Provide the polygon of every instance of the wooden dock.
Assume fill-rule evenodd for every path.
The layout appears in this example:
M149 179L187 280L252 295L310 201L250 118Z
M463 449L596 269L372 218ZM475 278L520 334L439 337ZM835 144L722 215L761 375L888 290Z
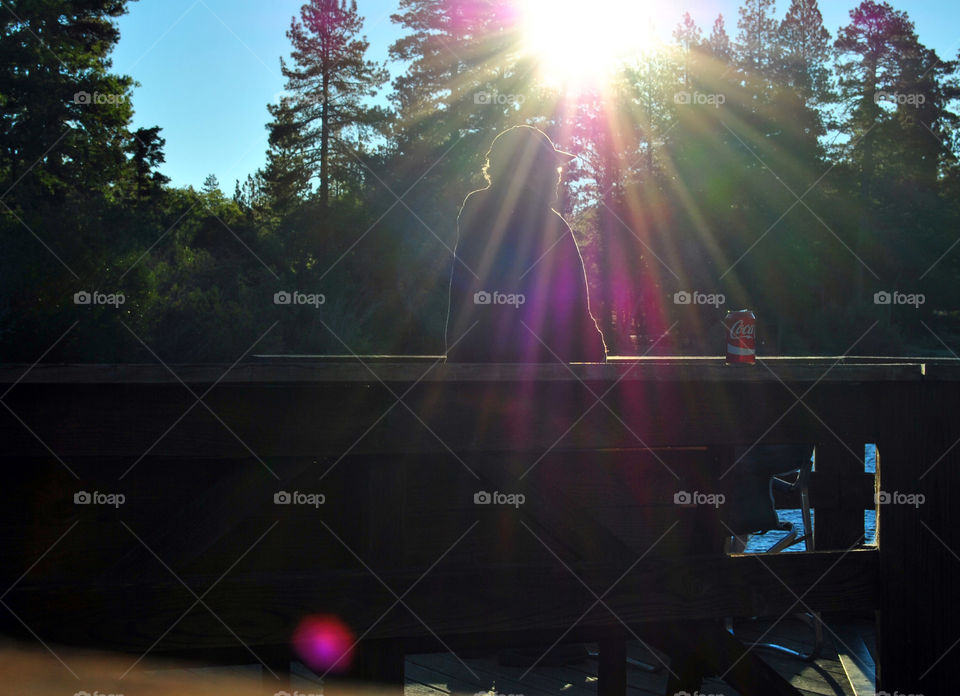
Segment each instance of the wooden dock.
M478 692L532 696L597 696L599 663L592 657L580 664L564 666L538 666L524 676L525 669L501 665L494 655L462 658L465 665L451 654L422 654L407 656L404 696L475 696ZM805 696L874 696L874 689L856 691L852 687L832 641L828 640L822 656L809 663L766 651L761 656ZM626 692L632 696L662 696L667 677L665 670L652 674L639 669L629 669ZM785 622L769 632L764 638L795 649L809 648L810 638L799 624ZM717 678L706 678L700 693L719 696L742 696ZM627 641L627 652L630 657L651 664L658 664L658 659L637 641ZM871 622L847 620L843 625L846 631L853 630L870 642L874 636ZM771 622L757 621L751 629L742 631L746 637L755 638L770 629ZM297 681L298 688L304 689L312 682L302 676L304 681ZM480 677L478 681L467 668Z
M290 635L304 614L321 612L339 615L362 636L356 677L400 681L412 655L489 651L508 644L548 644L561 634L603 646L596 670L598 694L620 696L643 675L623 671L619 656L633 633L726 617L776 617L798 611L876 616L877 690L940 695L953 687L952 652L957 644L960 529L953 521L955 491L960 490L960 370L955 361L818 358L766 359L752 368L729 368L719 359L640 359L597 365L447 365L430 358L398 360L353 358L271 360L224 365L1 366L0 449L4 600L0 629L16 638L124 652L240 664L255 656L266 666L290 664ZM677 490L714 491L735 464L732 447L759 442L816 444L817 462L811 485L817 551L766 556L726 555L711 546L723 521L716 509L674 504ZM323 507L277 504L284 491L325 495ZM864 509L877 508L878 546L862 544ZM525 496L522 505L479 505L483 491ZM122 506L77 503L81 493L124 494ZM877 443L877 476L863 471L864 444ZM847 673L853 663L840 654L820 675ZM874 505L874 492L891 495L893 503ZM814 685L816 669L797 675ZM920 494L922 505L896 502ZM780 507L799 507L794 499L778 499Z
M146 659L123 679L116 678L127 670L133 660L113 655L75 656L68 651L62 654L76 678L60 665L51 654L34 650L19 654L0 648L0 677L4 684L18 684L18 693L29 693L35 696L57 696L87 686L91 690L115 689L144 696L192 694L244 696L274 696L279 693L314 695L339 692L351 696L385 696L392 693L373 684L348 687L338 684L333 688L299 662L293 662L281 682L273 678L258 664L207 667ZM501 664L496 654L475 650L469 654L427 653L406 655L404 670L404 696L548 696L597 696L599 663L593 658L565 666L538 665L531 670ZM810 664L764 651L763 658L805 696L874 696L874 690L853 690L832 641L828 640L823 655ZM771 629L770 621L756 621L742 626L744 636L756 637L768 631L766 638L795 649L809 648L809 636L801 624L786 621ZM659 696L664 693L666 670L653 674L637 669L628 671L627 690L628 696ZM873 651L873 627L870 621L848 619L836 625L865 639ZM708 678L699 692L706 696L742 696L718 679ZM637 641L627 641L628 656L652 664L668 659L663 655L654 656ZM585 651L597 646L584 644Z

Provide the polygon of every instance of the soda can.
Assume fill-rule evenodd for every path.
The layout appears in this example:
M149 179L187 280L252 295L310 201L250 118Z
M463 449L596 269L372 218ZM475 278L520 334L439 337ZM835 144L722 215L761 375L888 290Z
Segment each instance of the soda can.
M748 310L729 311L724 320L727 336L727 351L726 364L755 364L755 356L756 318L753 312Z

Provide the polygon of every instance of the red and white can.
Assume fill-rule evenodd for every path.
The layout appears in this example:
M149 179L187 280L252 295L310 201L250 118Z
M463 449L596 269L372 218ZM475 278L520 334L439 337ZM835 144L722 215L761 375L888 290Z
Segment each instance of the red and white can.
M727 364L755 364L756 353L755 349L756 327L756 318L753 312L749 310L730 311L723 320L727 331L727 355L726 360Z

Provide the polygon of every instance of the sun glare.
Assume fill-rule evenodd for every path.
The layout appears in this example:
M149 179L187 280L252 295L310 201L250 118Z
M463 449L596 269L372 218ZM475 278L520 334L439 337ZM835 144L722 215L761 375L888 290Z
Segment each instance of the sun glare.
M573 89L600 85L624 62L654 50L657 41L654 29L657 13L652 2L639 0L521 0L525 48L538 62L541 79L546 83Z

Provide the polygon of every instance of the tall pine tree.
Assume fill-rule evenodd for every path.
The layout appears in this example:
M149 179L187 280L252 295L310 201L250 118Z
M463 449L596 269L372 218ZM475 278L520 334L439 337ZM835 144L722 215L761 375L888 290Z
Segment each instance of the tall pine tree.
M285 147L299 152L311 176L319 176L319 201L324 208L328 206L332 181L353 169L353 155L337 143L347 129L373 125L378 112L365 105L363 100L374 95L387 78L385 69L364 57L370 42L359 36L363 19L358 15L356 0L310 0L301 9L299 20L294 17L287 35L293 46L291 66L281 59L281 67L290 97L268 107L275 121L270 126L275 143L282 141Z
M822 110L836 99L831 91L829 67L827 62L830 55L830 34L824 27L817 0L792 0L785 17L778 27L779 48L782 59L777 75L776 121L780 126L777 135L782 156L791 160L788 166L796 172L796 184L805 188L816 179L816 170L821 168L822 155L820 139L825 133Z
M778 25L774 17L775 7L775 0L745 0L743 5L739 8L738 35L735 47L738 61L742 70L750 76L761 78L773 78L779 66L780 58L778 37L777 33Z
M709 54L713 56L716 60L726 64L733 60L733 46L725 26L725 21L723 15L719 14L712 27L711 33L706 42L706 48Z

